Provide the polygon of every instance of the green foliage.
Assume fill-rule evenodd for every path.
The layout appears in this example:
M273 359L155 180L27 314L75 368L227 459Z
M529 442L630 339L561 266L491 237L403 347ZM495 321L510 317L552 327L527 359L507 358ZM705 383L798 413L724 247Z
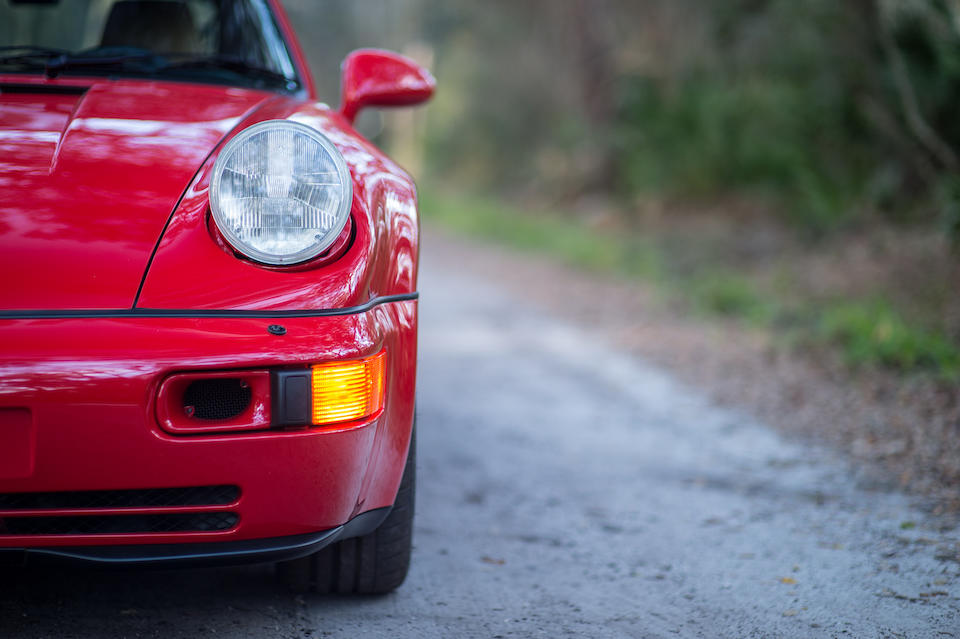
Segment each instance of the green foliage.
M932 370L949 379L960 378L960 350L946 338L938 334L920 329L908 323L887 304L881 301L868 302L845 302L829 307L823 312L819 324L819 332L823 337L840 346L850 364L878 364L907 372L919 370Z
M938 211L955 237L960 238L957 210L960 200L951 185L960 167L960 119L955 116L960 98L960 8L945 0L894 2L815 0L775 0L732 2L707 2L714 38L701 54L669 75L636 74L622 79L615 138L619 188L628 194L659 191L706 196L732 191L760 192L801 228L823 233L864 210L879 210L899 220L929 220L931 210Z
M517 248L536 252L559 258L568 264L596 272L617 273L655 277L659 271L659 256L650 244L640 240L588 231L580 221L545 214L533 215L496 201L479 197L453 196L430 188L421 190L419 200L425 219L470 236L492 240Z
M923 116L939 136L956 150L960 139L960 120L956 116L956 106L960 100L960 9L953 0L926 0L918 2L891 3L885 15L891 24L896 47L901 53L907 66L907 71Z
M945 230L952 240L955 248L960 249L960 176L951 175L944 178L940 183L938 192L939 208L942 212L942 219Z
M762 2L711 2L715 40L705 59L696 60L678 73L661 79L633 78L624 79L619 122L623 143L619 149L621 186L630 192L666 189L679 194L693 192L702 196L731 191L759 192L778 203L781 210L800 227L820 233L840 223L856 209L876 164L876 152L856 107L866 63L857 48L865 46L859 34L862 17L834 0L810 0L800 3L784 0Z
M842 112L817 103L812 94L788 80L769 79L746 80L738 83L702 73L692 75L673 88L639 78L632 81L624 94L618 150L621 187L630 192L668 191L705 196L738 189L759 191L777 197L796 222L813 230L825 230L847 213L855 190L850 186L860 180L858 150L848 147L846 162L835 161L833 145L847 135Z
M705 312L741 319L757 324L766 324L776 315L776 307L769 297L759 292L749 280L731 273L713 273L692 278L686 286L688 295L696 307Z

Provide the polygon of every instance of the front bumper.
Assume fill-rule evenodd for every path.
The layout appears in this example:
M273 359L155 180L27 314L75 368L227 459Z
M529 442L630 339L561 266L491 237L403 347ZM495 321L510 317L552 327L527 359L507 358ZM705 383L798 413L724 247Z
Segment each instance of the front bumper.
M67 493L81 491L121 491L229 485L240 489L230 503L169 505L37 506L16 510L0 504L0 549L26 549L228 543L306 535L317 541L344 534L342 527L362 513L391 506L403 471L413 418L416 352L416 301L394 301L355 314L319 317L151 317L0 319L0 449L0 496L28 493ZM328 427L182 436L170 435L158 426L155 403L160 384L170 373L287 367L367 356L385 349L389 353L384 411L373 419ZM8 519L137 516L149 522L162 517L232 513L226 529L48 534L22 534L22 527L3 527ZM270 333L267 326L280 323L287 330L283 336Z

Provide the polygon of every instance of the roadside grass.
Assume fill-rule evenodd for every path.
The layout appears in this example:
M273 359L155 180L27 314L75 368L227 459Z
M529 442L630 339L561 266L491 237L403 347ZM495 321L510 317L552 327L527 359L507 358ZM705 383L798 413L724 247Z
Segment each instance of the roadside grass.
M464 235L495 241L507 246L551 256L569 265L599 273L615 273L657 280L660 272L660 256L654 244L647 239L608 235L586 229L583 224L555 215L528 213L492 200L441 193L435 190L422 189L419 195L420 208L427 220Z
M696 275L685 279L672 279L677 292L688 298L696 309L704 313L741 319L753 325L763 326L771 324L778 315L778 303L757 292L748 279L733 272L721 272Z
M420 192L420 207L425 220L463 235L492 241L513 248L552 257L571 266L598 273L633 278L652 283L669 298L682 300L693 311L705 316L728 318L756 328L768 329L786 338L787 343L835 348L851 367L879 367L911 375L924 375L951 382L960 381L960 348L943 335L910 322L887 301L881 298L826 300L798 300L770 287L761 287L750 277L726 265L704 265L694 270L671 268L671 255L650 238L626 232L615 233L590 228L559 213L527 212L498 201L426 188Z
M818 325L818 336L841 347L846 360L853 365L872 364L907 372L918 371L930 371L947 380L954 381L960 379L960 352L957 347L943 336L911 325L884 300L858 300L835 303L824 309Z

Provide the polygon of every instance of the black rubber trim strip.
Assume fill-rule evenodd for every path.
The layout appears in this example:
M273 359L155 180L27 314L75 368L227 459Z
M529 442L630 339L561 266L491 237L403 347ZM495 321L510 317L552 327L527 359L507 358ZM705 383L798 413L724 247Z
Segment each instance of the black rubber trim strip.
M389 506L361 513L342 526L315 533L264 539L221 542L112 546L0 548L0 566L53 565L73 564L124 567L140 567L151 566L163 568L175 567L249 564L291 560L311 554L339 540L366 535L375 530L388 516L393 506Z
M376 297L361 305L334 309L299 310L285 311L178 309L157 309L143 308L104 310L8 310L0 311L0 319L77 319L100 318L237 318L250 319L307 318L352 315L366 312L379 305L395 302L418 300L419 292L409 293Z

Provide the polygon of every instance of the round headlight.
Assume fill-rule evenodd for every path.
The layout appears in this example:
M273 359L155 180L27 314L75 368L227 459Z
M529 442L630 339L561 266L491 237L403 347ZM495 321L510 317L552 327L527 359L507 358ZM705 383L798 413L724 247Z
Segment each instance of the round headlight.
M210 194L210 205L217 227L233 248L255 261L272 265L294 264L308 260L320 254L334 242L346 224L352 201L352 186L349 172L341 154L325 136L309 126L285 120L273 120L256 124L242 131L226 144L214 165Z

